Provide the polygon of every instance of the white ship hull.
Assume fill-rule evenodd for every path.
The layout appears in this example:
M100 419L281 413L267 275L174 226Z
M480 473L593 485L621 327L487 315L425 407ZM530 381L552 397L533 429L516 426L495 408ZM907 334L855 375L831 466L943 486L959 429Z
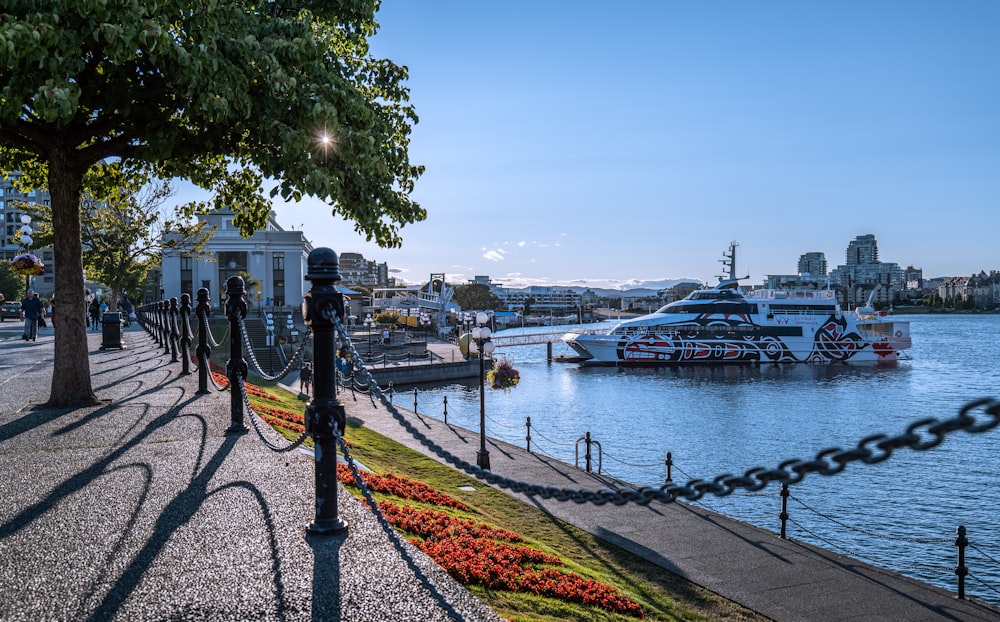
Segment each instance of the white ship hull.
M849 312L843 312L832 289L758 290L742 293L735 275L735 242L724 260L731 274L716 287L695 291L684 299L666 305L655 313L624 321L604 332L570 332L562 338L587 364L628 365L795 363L824 364L847 363L894 363L911 345L909 322L899 321L868 306Z
M669 323L658 321L654 314L633 320L621 331L622 325L604 333L569 333L562 338L575 352L586 359L585 364L626 365L659 365L701 363L801 363L822 364L845 363L891 363L897 361L900 353L910 348L909 323L880 318L859 322L856 315L827 316L803 315L768 320L754 315L701 314L669 317Z

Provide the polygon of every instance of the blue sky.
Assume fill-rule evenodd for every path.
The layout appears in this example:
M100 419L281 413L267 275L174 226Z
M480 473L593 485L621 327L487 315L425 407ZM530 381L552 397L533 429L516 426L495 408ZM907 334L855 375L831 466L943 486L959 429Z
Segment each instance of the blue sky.
M876 234L881 260L922 267L926 277L968 274L1000 266L997 246L1000 200L1000 2L963 0L952 2L787 2L781 1L633 2L383 0L373 53L409 67L411 99L421 120L412 133L411 160L427 167L412 196L428 211L427 221L404 227L402 249L379 249L316 202L276 207L285 228L305 228L312 243L386 262L407 282L421 282L432 272L444 272L457 282L484 274L513 286L567 284L607 287L688 277L714 284L722 252L733 239L740 243L740 269L758 283L766 274L794 274L798 257L806 251L824 251L831 268L843 262L847 243L857 235Z

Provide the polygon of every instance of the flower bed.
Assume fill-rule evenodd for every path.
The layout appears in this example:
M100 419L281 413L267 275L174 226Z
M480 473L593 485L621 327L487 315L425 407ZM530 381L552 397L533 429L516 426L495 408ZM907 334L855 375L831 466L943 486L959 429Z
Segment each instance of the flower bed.
M624 596L613 587L554 567L563 566L560 558L521 544L525 541L519 534L471 519L463 519L439 510L412 507L383 500L378 503L379 509L391 525L410 535L413 543L457 580L465 584L481 586L487 589L534 594L641 618L645 616L641 607ZM459 500L439 492L421 482L389 473L381 474L362 472L361 476L367 488L380 493L427 504L467 511L468 507ZM304 433L304 416L282 409L256 404L253 409L269 424ZM344 463L338 463L337 478L346 486L355 487L354 475ZM244 383L248 394L261 399L280 400L255 385ZM223 383L225 376L213 370Z
M383 500L378 503L379 509L391 525L411 535L411 541L456 579L464 584L481 586L487 589L529 593L642 618L644 614L640 605L631 601L611 586L553 567L562 565L560 558L520 544L525 540L516 533L474 520L458 518L446 512L430 509L419 509ZM379 475L363 471L362 479L371 490L403 498L465 510L465 505L428 487L423 483L389 474ZM337 464L338 478L347 486L355 486L353 475L345 464Z
M441 493L420 482L389 474L381 475L369 472L362 472L361 477L366 486L373 491L434 505L464 510L468 509L466 505L454 498ZM349 468L344 463L337 463L337 469L338 479L347 486L355 486L354 478Z
M305 432L305 423L304 416L295 414L288 411L258 404L254 406L254 410L258 415L262 419L273 426L278 426L290 430L301 433Z

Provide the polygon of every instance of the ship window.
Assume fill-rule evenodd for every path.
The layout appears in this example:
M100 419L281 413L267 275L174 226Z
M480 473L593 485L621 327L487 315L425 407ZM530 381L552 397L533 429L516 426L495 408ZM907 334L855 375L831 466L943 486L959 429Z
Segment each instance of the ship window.
M661 313L681 313L712 314L754 314L758 313L758 305L744 302L737 302L732 302L705 303L699 304L674 304L665 306L658 311Z

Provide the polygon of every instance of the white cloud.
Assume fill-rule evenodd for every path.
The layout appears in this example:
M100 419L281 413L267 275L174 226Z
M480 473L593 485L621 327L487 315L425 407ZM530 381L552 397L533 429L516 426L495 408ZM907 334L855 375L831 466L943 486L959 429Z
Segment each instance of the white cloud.
M502 249L496 249L494 250L489 250L483 254L483 258L490 261L498 262L503 260L505 251Z

